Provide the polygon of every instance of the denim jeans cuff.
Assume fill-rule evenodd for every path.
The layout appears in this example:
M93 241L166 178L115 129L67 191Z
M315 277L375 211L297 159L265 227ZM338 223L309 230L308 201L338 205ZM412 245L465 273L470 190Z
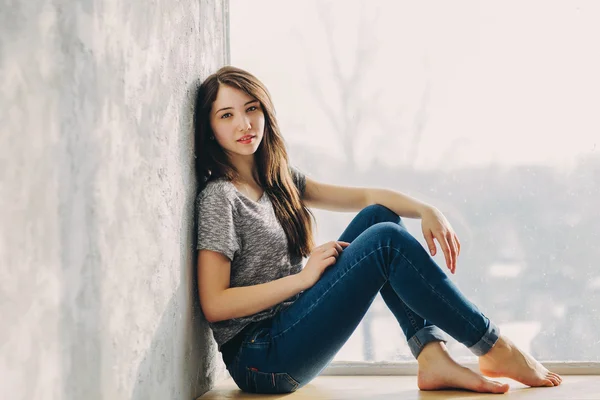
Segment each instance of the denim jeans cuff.
M491 349L497 341L500 335L499 328L489 319L489 325L486 332L480 340L474 345L468 348L477 356L481 356L484 355L491 350Z
M408 340L408 344L413 356L417 359L424 346L430 342L435 341L441 341L447 343L449 338L447 334L442 330L438 326L430 325L423 328L418 331Z

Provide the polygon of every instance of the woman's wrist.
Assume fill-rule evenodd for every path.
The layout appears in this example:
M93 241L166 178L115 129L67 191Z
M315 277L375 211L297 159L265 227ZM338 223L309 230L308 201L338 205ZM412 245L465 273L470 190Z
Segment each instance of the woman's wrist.
M417 211L421 219L424 215L435 211L436 209L436 208L428 204L422 204L418 209Z

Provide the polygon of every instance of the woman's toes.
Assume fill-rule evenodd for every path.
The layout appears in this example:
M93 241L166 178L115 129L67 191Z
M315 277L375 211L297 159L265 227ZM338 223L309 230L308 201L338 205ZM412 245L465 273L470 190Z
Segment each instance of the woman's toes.
M551 379L549 378L547 378L543 380L543 384L542 386L552 387L555 386Z
M494 385L496 390L493 391L496 393L503 393L507 392L510 388L511 387L507 384L506 383L504 384L500 382L494 381L492 381Z
M552 380L553 384L556 386L560 385L561 381L559 377L556 374L550 373L550 376L548 378Z
M488 380L483 378L478 386L475 387L474 390L479 392L498 393L504 393L509 390L509 385L500 383L500 382Z
M559 375L555 373L551 372L550 373L551 375L555 377L558 381L559 384L563 383L562 382L562 377Z

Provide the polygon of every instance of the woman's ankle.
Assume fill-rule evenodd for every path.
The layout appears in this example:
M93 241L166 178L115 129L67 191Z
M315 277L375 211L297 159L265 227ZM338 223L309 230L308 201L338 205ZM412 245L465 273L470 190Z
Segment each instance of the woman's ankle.
M448 352L444 342L442 341L433 341L426 344L425 345L417 358L417 363L421 364L429 362L439 358L439 356L444 354Z
M500 351L506 350L510 348L509 342L502 336L500 336L497 340L492 346L488 352L483 355L479 356L479 360L484 359L492 357Z

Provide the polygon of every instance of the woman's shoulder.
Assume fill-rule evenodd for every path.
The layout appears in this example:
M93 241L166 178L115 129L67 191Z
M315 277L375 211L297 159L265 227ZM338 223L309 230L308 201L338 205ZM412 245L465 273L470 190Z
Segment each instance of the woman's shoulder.
M232 201L235 196L235 192L231 186L232 185L228 180L221 178L220 178L207 182L203 189L198 193L197 198L198 201L208 197L215 197L221 200L225 200Z

